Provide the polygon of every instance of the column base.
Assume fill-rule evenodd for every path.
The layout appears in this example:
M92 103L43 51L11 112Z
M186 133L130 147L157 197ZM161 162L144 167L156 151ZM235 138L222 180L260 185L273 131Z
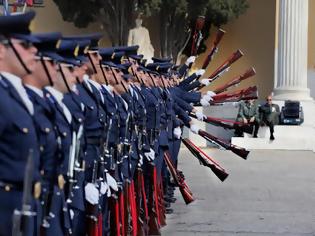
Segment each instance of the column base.
M290 100L307 101L311 101L313 100L311 96L310 95L310 90L307 88L296 89L286 88L275 88L273 92L274 94L273 99L276 100Z

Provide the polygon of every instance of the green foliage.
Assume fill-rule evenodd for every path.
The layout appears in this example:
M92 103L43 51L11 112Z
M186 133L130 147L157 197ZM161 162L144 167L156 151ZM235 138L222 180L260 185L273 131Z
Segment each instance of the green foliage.
M154 13L159 11L160 9L162 0L143 0L141 1L137 1L139 2L135 4L139 7L139 11L144 14L143 15L148 17L153 15Z
M81 28L86 27L87 27L89 23L96 21L99 14L99 10L101 6L100 2L99 1L87 0L54 0L60 11L64 20L66 21L73 22L76 26Z
M247 0L54 0L58 7L65 21L73 22L78 27L85 27L92 22L98 22L102 23L110 38L113 45L120 45L125 44L128 31L133 26L133 22L132 18L137 14L141 13L145 16L154 16L158 13L161 32L161 38L160 40L162 56L171 56L175 58L183 50L183 46L186 46L183 54L190 55L191 41L187 41L189 34L194 32L196 18L200 15L206 16L206 20L205 25L202 31L204 38L198 52L199 54L207 49L203 42L209 37L209 33L211 26L221 26L243 14L249 6Z
M189 24L194 32L196 18L200 15L206 15L206 20L205 25L202 32L204 38L198 50L198 54L205 52L206 48L205 41L209 36L211 26L219 27L239 17L240 15L245 13L249 6L248 0L188 0L189 2L190 17L189 18ZM184 51L184 54L188 56L190 55L191 41L190 41Z

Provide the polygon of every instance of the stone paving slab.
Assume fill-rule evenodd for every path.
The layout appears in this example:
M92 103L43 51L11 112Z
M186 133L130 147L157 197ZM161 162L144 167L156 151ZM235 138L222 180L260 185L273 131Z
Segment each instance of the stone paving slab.
M178 190L176 194L177 200L173 205L174 213L167 216L167 226L163 228L162 235L181 235L243 236L315 236L315 154L310 151L267 151L260 150L252 151L247 161L243 160L230 152L214 149L205 150L224 167L230 175L222 184L208 168L200 166L198 161L190 154L188 150L183 148L181 153L179 168L183 170L188 184L193 192L196 199L192 204L186 206Z

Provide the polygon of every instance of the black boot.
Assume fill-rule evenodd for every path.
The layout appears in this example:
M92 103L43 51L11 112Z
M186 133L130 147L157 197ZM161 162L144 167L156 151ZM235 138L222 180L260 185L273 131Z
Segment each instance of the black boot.
M274 133L271 133L270 138L270 140L275 140L275 138L273 134Z

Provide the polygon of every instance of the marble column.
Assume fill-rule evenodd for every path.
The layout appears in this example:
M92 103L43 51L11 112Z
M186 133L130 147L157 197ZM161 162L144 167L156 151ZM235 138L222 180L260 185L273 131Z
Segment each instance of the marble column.
M277 59L276 63L277 69L277 75L275 79L274 94L274 99L279 100L287 100L287 99L304 101L311 100L310 91L307 87L307 76L308 34L308 0L279 0L279 14Z

